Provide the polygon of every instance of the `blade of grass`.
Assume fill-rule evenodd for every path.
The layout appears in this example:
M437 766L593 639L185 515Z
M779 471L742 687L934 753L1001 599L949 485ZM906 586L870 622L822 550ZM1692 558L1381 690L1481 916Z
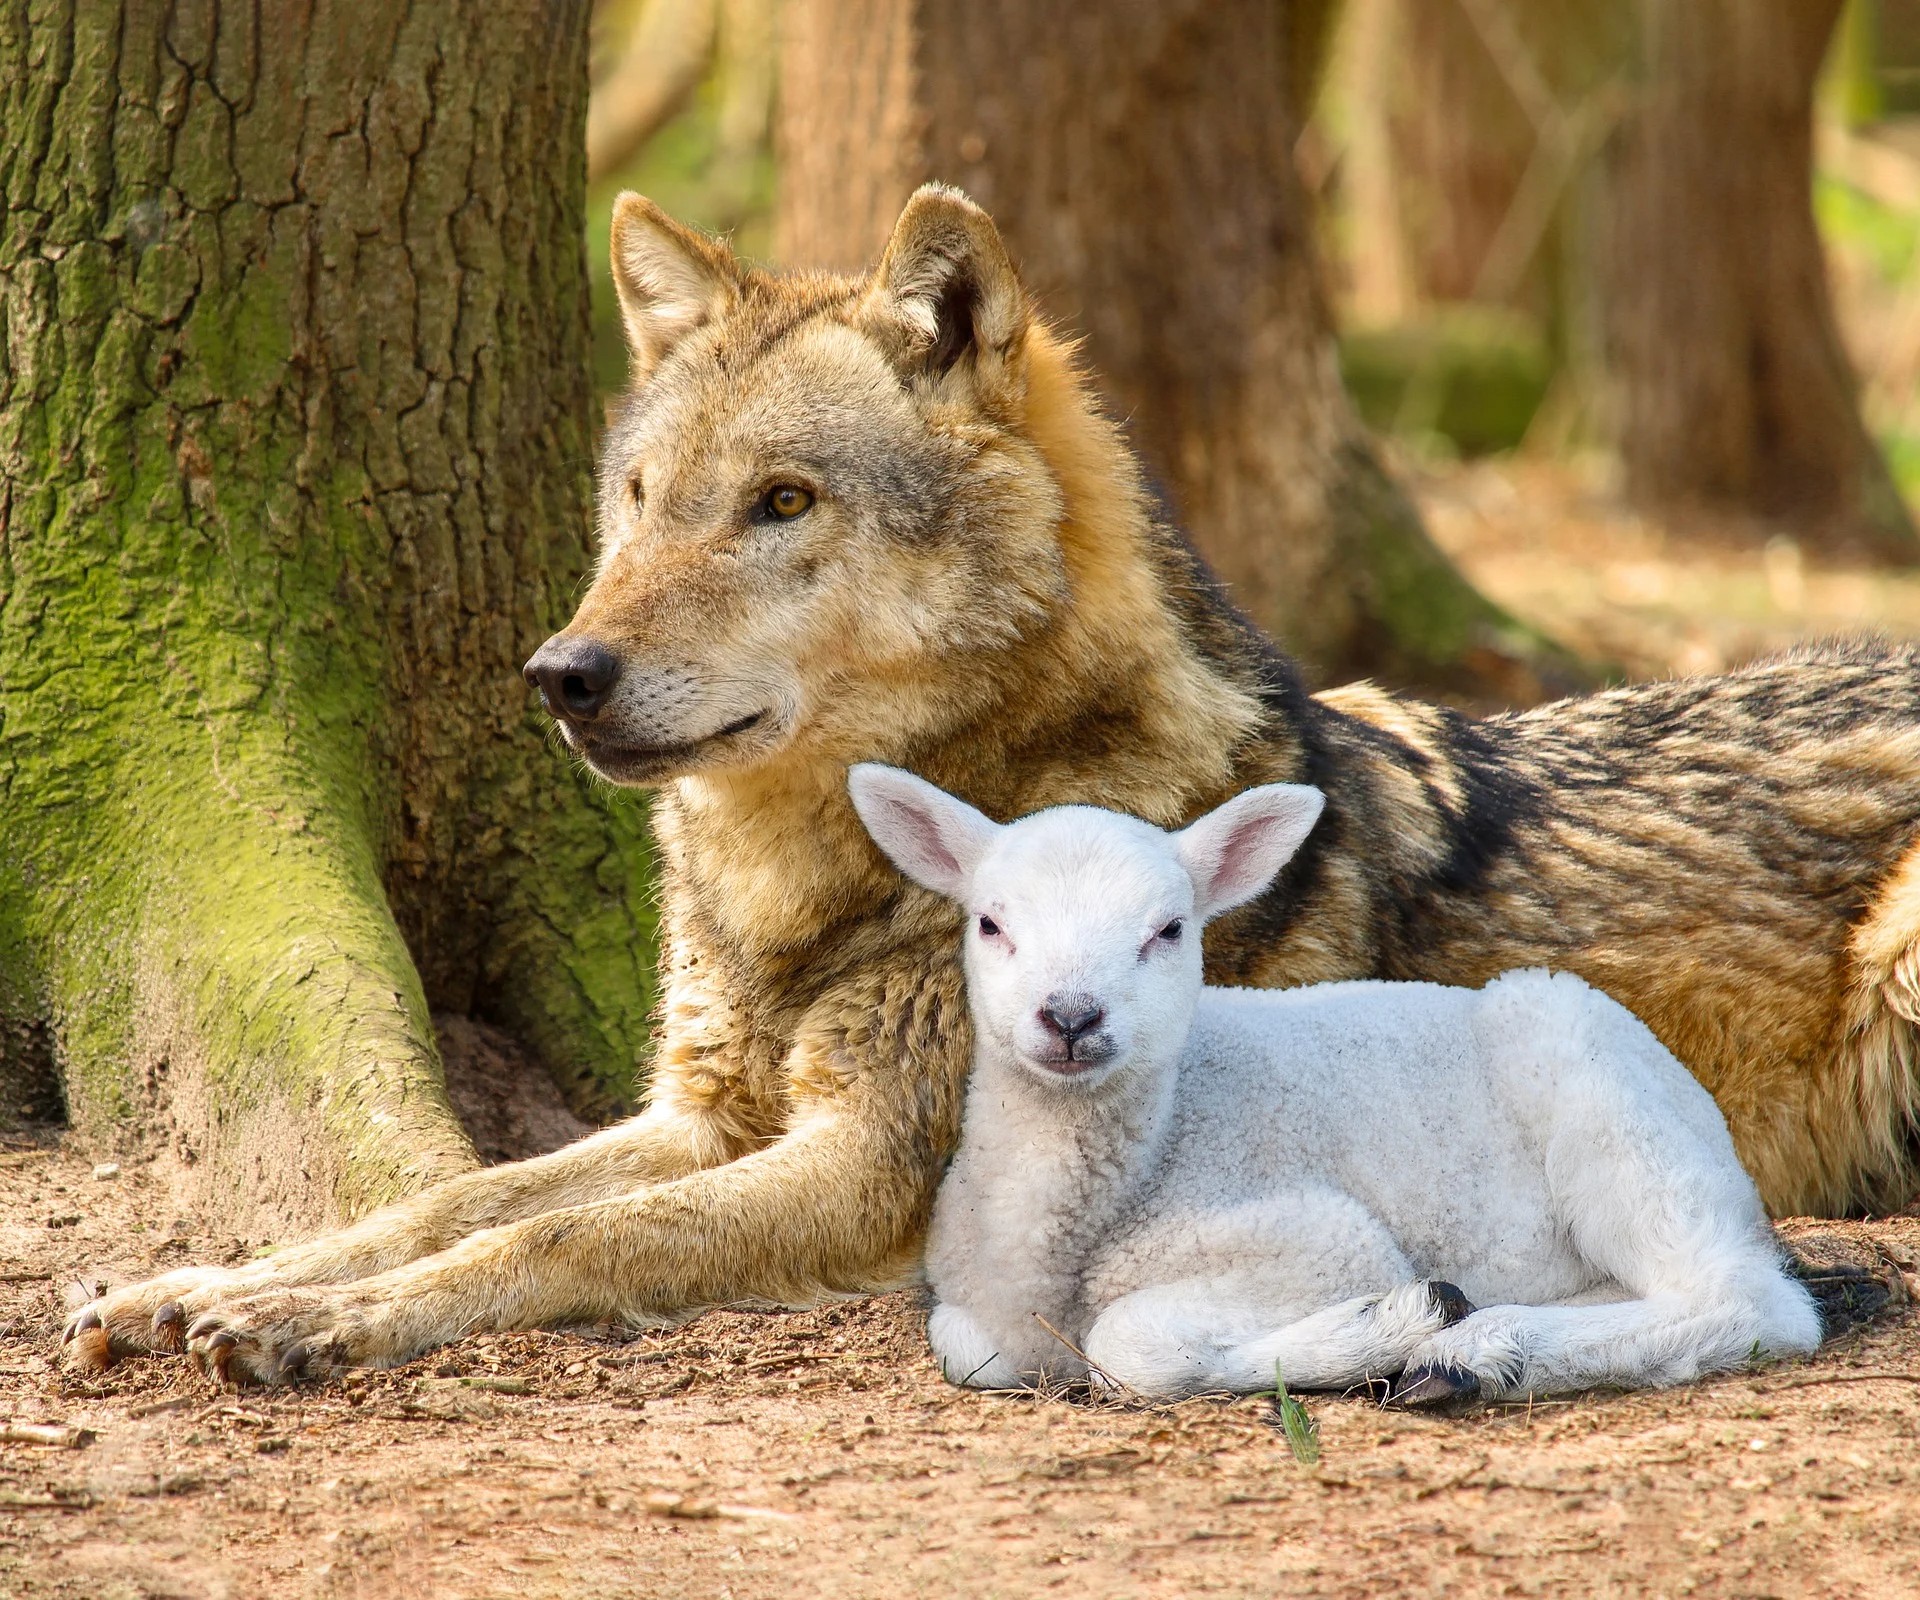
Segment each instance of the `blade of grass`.
M1276 1362L1273 1404L1290 1449L1297 1462L1304 1466L1316 1466L1320 1459L1320 1445L1316 1421L1300 1401L1287 1392L1280 1368Z

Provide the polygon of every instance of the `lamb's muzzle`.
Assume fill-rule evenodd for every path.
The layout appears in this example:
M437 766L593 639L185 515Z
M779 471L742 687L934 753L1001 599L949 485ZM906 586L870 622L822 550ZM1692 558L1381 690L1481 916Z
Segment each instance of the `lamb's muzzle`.
M1782 1270L1781 1253L1713 1101L1642 1023L1570 974L1510 972L1479 990L1365 981L1278 992L1203 988L1200 931L1209 918L1261 892L1304 840L1322 808L1318 790L1281 784L1247 791L1178 833L1093 807L1062 807L1004 826L905 771L862 765L849 779L854 802L873 837L908 876L968 910L965 958L977 1048L959 1148L936 1202L926 1267L937 1298L929 1339L951 1379L987 1388L1086 1378L1154 1396L1272 1387L1335 1388L1396 1376L1402 1403L1428 1405L1586 1387L1659 1385L1815 1348L1820 1322L1808 1292Z

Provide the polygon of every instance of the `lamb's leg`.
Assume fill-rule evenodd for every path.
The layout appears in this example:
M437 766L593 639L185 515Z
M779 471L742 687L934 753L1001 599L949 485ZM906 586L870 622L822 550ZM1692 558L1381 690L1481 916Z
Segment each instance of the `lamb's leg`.
M1496 1306L1480 1311L1424 1342L1410 1354L1395 1400L1416 1405L1546 1394L1600 1386L1657 1387L1687 1382L1712 1372L1736 1369L1755 1356L1770 1358L1809 1351L1818 1344L1818 1316L1803 1288L1774 1269L1778 1284L1758 1282L1737 1293L1692 1294L1670 1293L1597 1306Z
M1114 1303L1096 1321L1087 1338L1086 1352L1100 1377L1134 1392L1161 1399L1211 1392L1252 1392L1273 1388L1278 1380L1293 1389L1340 1389L1400 1373L1410 1352L1470 1310L1457 1287L1431 1280L1402 1283L1385 1294L1351 1298L1273 1328L1284 1313L1239 1303L1209 1303L1207 1282L1189 1282L1140 1290Z
M1635 1388L1669 1385L1740 1366L1753 1357L1772 1358L1816 1349L1821 1333L1818 1311L1806 1289L1788 1275L1752 1181L1741 1167L1715 1108L1644 1027L1614 1007L1595 1012L1589 1048L1559 1076L1546 1168L1554 1210L1598 1281L1618 1283L1631 1299L1587 1306L1492 1306L1437 1335L1412 1356L1403 1387L1415 1401L1458 1398L1474 1387L1485 1397L1548 1393L1601 1385Z
M928 1325L928 1341L944 1377L954 1385L985 1389L1033 1388L1043 1377L1064 1382L1084 1377L1084 1369L1068 1349L1060 1348L1041 1361L1029 1360L1024 1364L1003 1350L1006 1341L993 1337L972 1313L958 1305L946 1301L933 1308Z
M660 1106L548 1155L464 1174L370 1215L352 1226L293 1246L240 1268L189 1267L119 1289L76 1310L67 1322L67 1339L88 1328L105 1327L111 1352L183 1350L185 1327L223 1301L269 1289L353 1281L438 1252L477 1231L624 1193L642 1185L670 1180L736 1155L697 1114Z

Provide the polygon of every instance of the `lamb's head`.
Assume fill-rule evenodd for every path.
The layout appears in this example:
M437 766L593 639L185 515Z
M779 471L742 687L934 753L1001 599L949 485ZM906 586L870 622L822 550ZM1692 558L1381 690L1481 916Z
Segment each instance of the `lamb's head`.
M1048 1081L1089 1087L1123 1071L1155 1071L1175 1063L1185 1042L1202 982L1201 929L1207 920L1259 894L1305 839L1323 807L1316 788L1275 784L1248 790L1179 832L1170 833L1122 813L1081 806L1056 807L1003 826L926 781L896 768L864 763L851 769L853 803L877 844L909 878L960 903L968 914L965 960L975 1030L997 1059L1010 1060Z

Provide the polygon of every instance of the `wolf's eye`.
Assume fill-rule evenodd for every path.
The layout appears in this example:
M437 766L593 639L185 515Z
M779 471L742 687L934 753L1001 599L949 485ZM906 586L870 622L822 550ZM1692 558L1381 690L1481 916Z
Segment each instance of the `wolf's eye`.
M1160 929L1157 934L1158 938L1169 943L1178 943L1183 930L1183 919L1174 919Z
M645 497L643 486L640 478L636 476L630 482L628 486L632 506L637 513L643 506Z
M990 917L983 915L978 918L978 929L981 936L989 938L998 936L1001 931L997 923Z
M778 485L768 491L763 501L764 508L772 516L781 520L790 520L801 515L814 504L814 496L808 491L795 485Z

